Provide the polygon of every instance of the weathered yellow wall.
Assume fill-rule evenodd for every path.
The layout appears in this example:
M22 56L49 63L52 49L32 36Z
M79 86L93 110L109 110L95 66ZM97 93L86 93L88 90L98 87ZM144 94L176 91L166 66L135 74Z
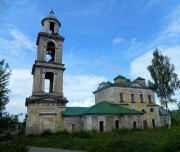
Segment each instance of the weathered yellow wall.
M152 118L153 120L154 118L156 127L161 126L159 115L158 107L155 102L155 98L154 93L152 90L147 89L131 88L115 87L112 87L105 89L95 94L95 97L96 103L103 101L108 101L115 104L129 108L134 109L141 111L142 111L143 108L146 112L143 116L142 121L145 120L148 122L148 127L150 128L154 127L152 125ZM124 97L124 101L122 104L120 101L120 93L123 93ZM132 92L135 96L135 103L131 103L131 96ZM143 94L144 99L144 103L141 103L140 100L140 94ZM148 99L148 95L151 95L151 99L152 103L149 103ZM150 112L150 108L154 108L154 112Z
M36 106L32 107L33 106L28 107L28 114L26 122L26 134L38 134L42 133L44 129L48 129L48 125L52 131L52 132L56 132L59 131L64 130L64 128L62 116L60 109L55 107L54 108L42 107L39 105L40 106Z

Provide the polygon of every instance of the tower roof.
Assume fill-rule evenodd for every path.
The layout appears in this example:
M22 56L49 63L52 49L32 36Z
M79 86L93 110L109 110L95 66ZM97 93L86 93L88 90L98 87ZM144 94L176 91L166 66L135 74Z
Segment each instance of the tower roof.
M52 20L58 23L60 27L61 25L60 21L54 16L53 8L50 12L50 14L44 18L43 18L41 22L43 26L45 20Z
M119 78L123 79L127 79L123 76L121 75L119 75L113 79L115 80Z

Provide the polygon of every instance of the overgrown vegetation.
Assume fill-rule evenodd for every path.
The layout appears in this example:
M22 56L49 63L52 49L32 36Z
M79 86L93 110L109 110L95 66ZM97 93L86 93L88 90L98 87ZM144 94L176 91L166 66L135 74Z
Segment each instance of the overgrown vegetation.
M170 131L166 128L159 128L144 130L131 130L127 129L113 130L111 132L103 133L95 132L97 131L85 132L67 133L66 131L55 134L42 136L23 136L16 138L9 143L9 147L17 145L25 150L25 146L32 146L54 148L72 149L76 149L85 151L96 152L130 152L128 151L135 152L180 152L180 126L174 126Z
M18 119L18 115L12 115L6 112L5 106L9 101L9 93L10 91L8 87L9 83L9 79L11 74L11 70L9 70L9 67L7 63L6 64L4 60L1 60L0 63L0 141L9 140L12 138L11 136L14 130L17 130Z

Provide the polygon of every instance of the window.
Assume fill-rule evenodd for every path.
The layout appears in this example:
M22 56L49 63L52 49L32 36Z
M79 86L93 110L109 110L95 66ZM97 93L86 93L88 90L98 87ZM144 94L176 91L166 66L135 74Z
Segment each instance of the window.
M166 119L164 119L164 123L166 126Z
M154 109L152 108L150 108L150 112L154 112Z
M115 123L115 128L118 129L119 129L119 120L116 120Z
M152 103L151 99L151 95L148 95L148 99L149 103Z
M133 128L136 128L136 122L134 120L133 124Z
M145 113L146 112L145 109L141 109L143 110L141 111Z
M152 119L152 123L153 129L155 126L155 121L156 120Z
M124 100L123 93L120 93L120 102L124 102Z
M49 34L54 34L54 25L55 27L54 23L55 22L50 22Z
M144 103L144 101L143 94L140 94L140 102L143 103Z
M135 101L135 99L134 94L131 94L131 102L134 103Z

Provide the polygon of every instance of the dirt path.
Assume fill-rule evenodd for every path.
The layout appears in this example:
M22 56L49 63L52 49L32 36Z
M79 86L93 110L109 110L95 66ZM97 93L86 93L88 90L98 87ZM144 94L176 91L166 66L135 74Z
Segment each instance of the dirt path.
M30 147L28 152L82 152L84 151L74 150L68 150L58 149L46 148L34 147Z

